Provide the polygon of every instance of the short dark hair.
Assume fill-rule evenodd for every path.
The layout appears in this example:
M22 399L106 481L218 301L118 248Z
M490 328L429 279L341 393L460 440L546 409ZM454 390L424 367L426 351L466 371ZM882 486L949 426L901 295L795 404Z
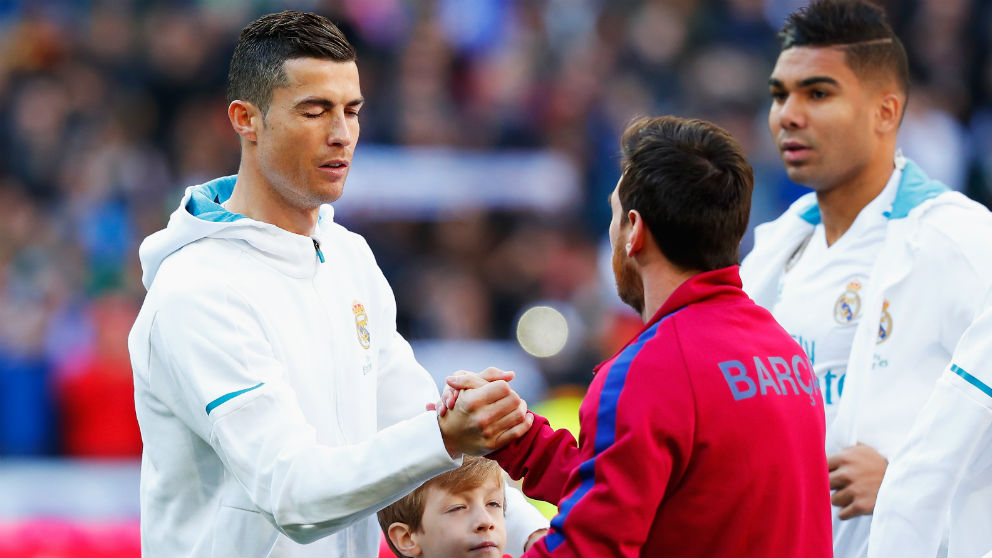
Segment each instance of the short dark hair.
M748 223L753 185L753 172L739 144L722 128L704 120L663 116L654 118L644 117L631 122L621 140L623 172L618 188L618 195L625 223L629 210L637 210L664 256L675 265L685 270L706 271L736 265L739 261L739 245Z
M909 86L909 65L905 48L888 23L885 13L881 8L863 0L816 0L805 7L801 8L789 15L783 28L778 35L782 51L794 47L822 47L835 46L844 48L846 63L861 80L875 79L879 75L887 75L895 78L903 93L908 96Z
M307 57L347 62L356 60L356 51L336 25L321 15L291 11L284 11L263 16L247 25L241 32L230 63L227 94L229 103L235 100L242 100L250 102L266 113L271 101L273 90L289 82L283 65L286 60Z

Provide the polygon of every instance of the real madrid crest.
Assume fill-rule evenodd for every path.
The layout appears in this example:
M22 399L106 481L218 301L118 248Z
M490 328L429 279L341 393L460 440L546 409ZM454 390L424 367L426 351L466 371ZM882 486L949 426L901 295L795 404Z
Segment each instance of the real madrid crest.
M847 286L846 290L837 300L834 307L834 317L837 323L844 325L852 323L860 315L861 303L859 292L862 286L859 280L852 280Z
M889 301L885 300L883 304L882 312L879 325L877 344L879 344L885 341L891 336L892 332L893 324L891 315L888 311Z
M368 327L368 317L364 305L357 301L354 301L352 309L355 319L358 338L360 343L363 348L368 349L370 348L370 333Z

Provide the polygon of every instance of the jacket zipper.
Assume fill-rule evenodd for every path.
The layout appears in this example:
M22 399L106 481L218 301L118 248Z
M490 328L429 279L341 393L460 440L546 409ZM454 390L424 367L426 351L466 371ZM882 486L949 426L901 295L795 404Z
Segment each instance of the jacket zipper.
M325 263L325 258L321 250L320 246L320 242L315 238L311 238L312 242L313 242L317 257L321 263Z

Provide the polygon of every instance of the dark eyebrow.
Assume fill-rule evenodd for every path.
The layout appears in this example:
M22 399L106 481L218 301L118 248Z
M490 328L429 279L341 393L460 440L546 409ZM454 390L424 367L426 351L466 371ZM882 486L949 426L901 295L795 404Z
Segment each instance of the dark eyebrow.
M295 105L297 109L304 106L318 106L327 109L332 109L336 104L326 99L321 98L311 97L312 98L307 98L300 101ZM344 105L348 107L354 107L364 105L364 98L359 97L359 98L352 100Z
M826 76L814 76L802 80L798 82L798 87L808 87L814 85L823 83L836 86L840 84L833 78ZM779 80L775 78L771 78L767 81L770 87L785 88L785 85Z

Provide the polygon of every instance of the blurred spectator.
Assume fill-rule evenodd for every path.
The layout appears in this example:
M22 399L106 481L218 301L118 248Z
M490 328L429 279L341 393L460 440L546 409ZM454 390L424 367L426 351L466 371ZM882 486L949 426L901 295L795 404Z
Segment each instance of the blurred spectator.
M137 315L137 309L132 300L120 295L107 295L93 301L88 317L96 335L89 354L79 355L59 371L57 389L61 409L63 449L66 455L77 457L140 457L142 444L135 414L133 382L127 344L127 334Z

